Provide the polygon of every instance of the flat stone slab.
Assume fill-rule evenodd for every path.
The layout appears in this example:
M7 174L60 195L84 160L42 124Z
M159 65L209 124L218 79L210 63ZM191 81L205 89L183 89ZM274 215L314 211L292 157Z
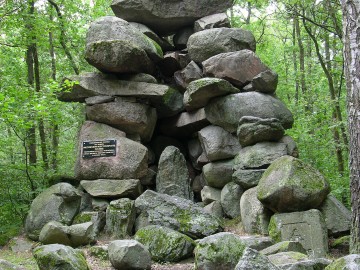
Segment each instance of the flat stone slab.
M218 28L225 27L229 28L231 27L230 22L228 18L226 13L219 13L215 14L209 15L195 21L194 26L194 31L197 32L202 31L206 29Z
M160 35L167 35L173 33L186 26L190 26L198 19L212 14L224 12L232 6L233 2L229 0L202 0L198 1L186 0L177 1L155 0L147 0L143 1L135 0L113 0L111 7L116 16L117 16L131 22L136 22L144 24Z
M148 100L151 106L157 109L157 112L160 117L165 115L168 117L177 114L183 110L183 96L176 90L166 85L144 82L123 80L119 80L114 76L93 72L89 72L77 76L65 77L64 82L69 81L62 84L63 91L58 94L58 100L66 102L84 102L86 98L102 95L110 96L131 97Z
M97 179L99 180L88 181L84 180L80 182L81 186L93 197L108 198L126 198L124 197L136 198L140 195L142 191L142 187L139 179L134 179L117 180L103 179Z
M227 81L222 79L214 78L203 78L190 82L184 94L184 99L183 99L186 110L191 111L203 107L208 103L210 99L216 97L240 92L240 89L234 87Z

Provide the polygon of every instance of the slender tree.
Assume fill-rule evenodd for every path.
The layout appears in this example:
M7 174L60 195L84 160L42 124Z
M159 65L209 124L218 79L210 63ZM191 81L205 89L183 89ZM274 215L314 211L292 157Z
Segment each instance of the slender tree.
M351 244L351 253L360 253L360 60L360 4L360 0L341 0L343 15L343 28L344 50L345 71L347 91L347 99L348 125L350 137L350 154L349 163L350 167L352 219Z

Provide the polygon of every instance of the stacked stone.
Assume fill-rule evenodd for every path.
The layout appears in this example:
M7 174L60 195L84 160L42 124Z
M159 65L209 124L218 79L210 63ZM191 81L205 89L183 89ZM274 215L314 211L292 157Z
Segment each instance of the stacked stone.
M202 239L194 250L198 269L217 269L227 255L219 252L219 263L212 266L207 250L215 240L222 246L235 245L230 249L239 251L228 267L233 270L245 247L255 247L249 242L268 243L257 250L269 247L269 239L240 238L228 233L218 233L224 230L218 217L241 218L246 233L270 235L277 241L292 240L300 241L308 254L323 258L327 249L326 228L336 234L349 230L348 214L333 197L328 197L329 185L317 171L297 159L298 154L296 144L291 137L285 135L285 130L292 127L293 115L275 95L278 81L278 75L264 64L255 53L256 45L254 36L249 31L231 28L225 12L232 4L232 0L159 1L114 0L111 6L116 16L101 17L90 25L86 40L86 60L99 71L66 78L65 91L59 94L59 100L67 102L84 102L86 106L86 120L79 134L78 157L75 168L76 179L80 181L80 192L64 182L54 186L34 200L27 222L26 229L29 236L46 244L57 243L74 246L92 243L103 229L114 239L128 238L136 231L135 238L149 249L152 259L158 261L178 261L191 255L195 245L194 239ZM336 212L345 225L334 228L334 222L329 221L325 227L321 213L313 208L321 208L327 220ZM308 227L321 236L319 248L305 239L313 236ZM111 248L117 251L125 245L143 249L136 244L115 241ZM45 215L41 208L48 203L50 197L52 202L47 206L58 209L51 215ZM118 268L132 268L110 255L111 263ZM180 243L176 248L158 243ZM293 231L302 233L300 237Z

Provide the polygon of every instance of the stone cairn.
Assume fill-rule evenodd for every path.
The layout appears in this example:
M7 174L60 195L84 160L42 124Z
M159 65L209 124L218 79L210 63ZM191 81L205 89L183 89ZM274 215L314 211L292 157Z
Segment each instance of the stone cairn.
M46 257L70 246L75 247L95 243L100 233L114 240L108 247L92 247L94 254L104 252L116 269L151 269L151 260L161 262L176 262L195 254L195 267L199 269L248 269L246 265L255 265L254 256L261 258L264 266L255 269L273 269L286 264L328 265L330 261L313 258L324 258L328 250L328 236L346 234L349 230L349 211L331 195L328 183L320 173L298 159L297 147L292 138L285 135L285 130L292 127L293 115L275 95L279 76L263 63L255 53L256 43L252 32L237 28L232 30L225 12L232 4L231 0L161 1L114 0L111 6L116 16L102 17L91 24L86 37L86 61L100 71L67 78L58 100L66 102L86 102L86 120L80 131L75 175L80 184L78 189L67 183L58 183L40 194L33 202L26 223L27 236L44 243L33 252L40 266ZM245 233L265 236L240 236L224 231L222 221L223 217L241 220ZM275 242L282 243L269 248ZM133 240L125 240L135 235Z

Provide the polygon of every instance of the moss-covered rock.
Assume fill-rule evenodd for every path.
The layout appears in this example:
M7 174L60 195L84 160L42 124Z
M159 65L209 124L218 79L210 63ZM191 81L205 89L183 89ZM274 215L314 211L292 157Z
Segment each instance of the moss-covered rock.
M279 270L279 268L277 267L272 263L270 261L264 254L262 254L255 250L250 248L246 248L243 255L240 260L239 262L236 266L235 270L254 270L252 269L261 270Z
M328 250L328 239L326 226L320 211L315 209L306 211L289 213L280 213L274 214L271 218L269 226L269 234L276 242L285 241L299 241L303 247L311 258L321 258L325 257Z
M266 206L275 212L287 212L304 211L309 209L316 208L321 205L330 191L330 187L328 182L320 172L300 160L290 156L283 156L272 163L268 169L264 173L258 184L257 198Z
M282 252L286 252L290 251L299 252L305 254L306 254L306 251L300 243L296 241L283 241L278 243L277 243L265 249L261 250L261 253L265 255L269 255L278 253Z
M241 92L240 90L231 85L228 81L222 79L214 78L203 78L190 82L184 94L184 99L183 99L186 110L191 111L205 106L211 98L228 94Z
M41 230L45 224L51 221L56 221L69 226L80 209L81 197L80 192L68 183L59 183L47 189L38 195L32 203L26 220L25 227L26 233L30 239L37 241Z
M165 227L153 225L142 228L135 233L135 239L144 245L149 251L153 260L159 262L176 262L186 258L191 257L193 250L195 246L195 242L189 237L185 235Z
M358 254L351 254L344 257L338 259L333 262L324 269L326 270L351 270L360 269L360 255Z
M141 196L136 199L135 204L137 210L140 214L136 222L136 230L149 225L158 225L167 227L189 236L194 239L202 238L224 230L220 220L213 216L204 212L202 208L191 201L179 197L162 194L150 190L146 190Z
M202 270L216 270L220 269L225 270L233 270L237 264L243 253L247 245L236 235L232 233L217 233L219 234L212 235L202 239L197 242L197 245L194 251L195 255L195 269Z
M36 261L40 270L86 270L90 269L82 252L82 251L66 246L57 244L52 244L50 245L46 245L37 247L33 250L33 254Z

